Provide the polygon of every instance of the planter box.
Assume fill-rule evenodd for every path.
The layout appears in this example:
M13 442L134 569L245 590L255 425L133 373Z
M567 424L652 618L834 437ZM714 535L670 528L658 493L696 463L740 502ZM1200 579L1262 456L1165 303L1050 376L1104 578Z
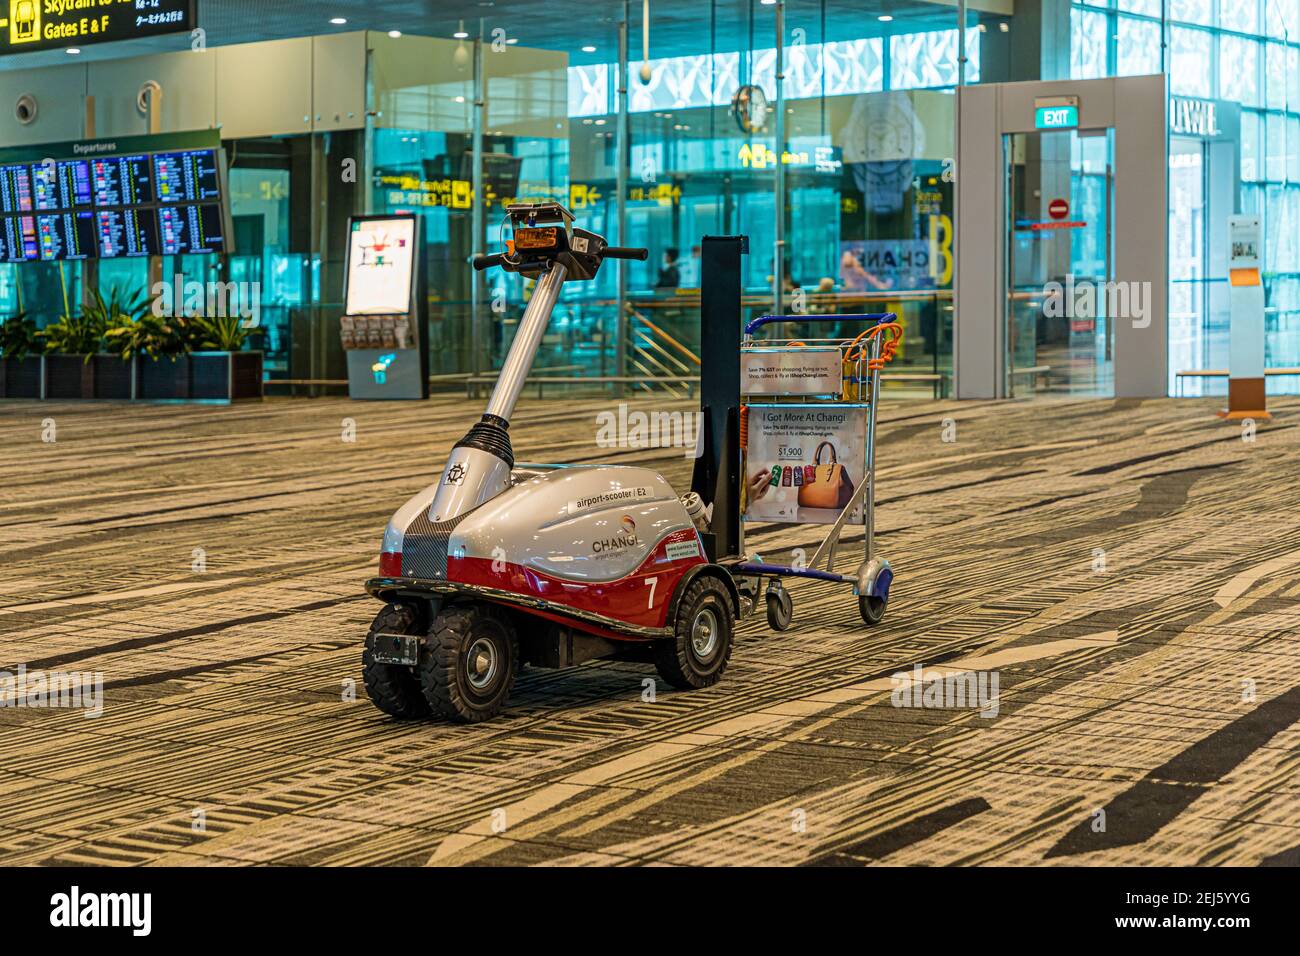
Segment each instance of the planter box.
M143 356L139 357L136 364L138 379L137 398L148 400L187 400L190 396L190 358L184 354L153 359Z
M238 352L191 352L191 385L190 398L197 400L220 400L235 401L262 398L262 353L258 351L242 351Z
M94 363L85 355L46 354L45 359L45 398L50 400L69 399L94 399Z
M88 362L85 355L62 355L30 356L23 359L0 359L0 398L84 399L230 402L263 398L263 354L259 351L202 352L151 359L141 356L128 360L105 354L92 355Z
M137 398L148 400L236 401L262 398L262 353L258 351L235 352L198 352L155 360L141 357L136 360L138 379Z
M41 395L42 369L42 358L38 356L27 356L21 359L9 358L0 358L0 398L20 398L39 399Z
M133 398L132 380L133 376L134 362L114 355L94 355L91 363L94 370L93 389L95 398L102 399L128 400Z

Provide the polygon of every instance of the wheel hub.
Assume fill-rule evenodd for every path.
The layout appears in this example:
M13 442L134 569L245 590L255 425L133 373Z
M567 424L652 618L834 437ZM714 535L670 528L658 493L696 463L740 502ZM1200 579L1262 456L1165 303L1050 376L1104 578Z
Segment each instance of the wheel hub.
M466 667L468 681L473 688L480 691L490 686L495 678L498 668L498 653L495 643L485 638L480 638L471 645L466 655Z
M701 660L707 660L715 653L718 643L718 628L716 615L711 608L702 608L696 615L691 627L691 640L692 648L697 658Z

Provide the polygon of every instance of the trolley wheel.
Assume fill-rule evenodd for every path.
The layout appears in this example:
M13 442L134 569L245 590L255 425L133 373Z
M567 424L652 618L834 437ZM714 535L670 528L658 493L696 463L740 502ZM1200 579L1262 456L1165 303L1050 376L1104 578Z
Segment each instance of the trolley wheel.
M679 599L673 637L654 642L654 654L657 671L672 686L683 689L696 689L710 686L718 681L725 670L731 651L734 618L730 593L722 581L712 576L701 576L691 583Z
M373 621L362 658L364 687L368 696L378 709L398 719L413 719L429 716L430 708L422 693L418 680L410 667L374 662L370 647L376 633L419 635L419 616L414 606L399 604L388 604L380 611Z
M863 595L858 597L859 612L866 625L873 626L877 624L884 618L887 602L886 598Z
M773 588L769 586L766 591L767 620L772 629L778 631L785 631L791 626L793 612L792 600L788 592L783 588Z
M446 718L463 723L481 722L495 716L502 710L515 681L519 662L518 640L514 627L505 612L490 603L447 605L433 620L427 644L421 655L417 670L424 696L431 708Z

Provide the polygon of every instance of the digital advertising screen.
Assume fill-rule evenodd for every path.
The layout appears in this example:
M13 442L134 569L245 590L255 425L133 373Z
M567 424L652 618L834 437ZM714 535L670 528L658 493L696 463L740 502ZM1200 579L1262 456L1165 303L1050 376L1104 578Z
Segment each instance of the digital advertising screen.
M351 222L346 280L345 315L378 315L409 314L412 303L412 279L415 250L415 220L409 216L388 218L355 219Z
M224 153L217 147L160 151L140 150L138 139L120 154L87 156L70 159L48 158L36 162L0 163L0 262L53 261L183 254L217 254L231 251L224 191Z

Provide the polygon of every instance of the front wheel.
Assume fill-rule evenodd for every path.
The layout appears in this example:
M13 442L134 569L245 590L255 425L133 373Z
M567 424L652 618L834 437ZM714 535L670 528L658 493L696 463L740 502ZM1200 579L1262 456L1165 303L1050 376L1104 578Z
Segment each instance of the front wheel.
M863 595L858 598L860 614L865 623L870 626L878 624L883 618L886 609L887 599L883 597L878 597Z
M378 709L398 719L414 719L429 716L430 708L422 693L421 688L411 668L395 664L381 663L375 660L372 648L378 634L399 634L415 636L419 634L419 615L413 606L401 604L389 604L379 612L371 625L362 657L363 667L363 681L367 694Z
M433 710L454 721L465 723L481 722L495 716L502 710L514 683L519 664L518 642L514 627L505 612L490 604L466 604L447 606L433 620L426 646L422 651L417 669L424 697Z
M716 577L704 576L691 583L679 600L673 637L655 642L655 661L658 672L672 686L684 689L697 689L715 684L725 671L731 651L734 617L730 594L725 584Z

